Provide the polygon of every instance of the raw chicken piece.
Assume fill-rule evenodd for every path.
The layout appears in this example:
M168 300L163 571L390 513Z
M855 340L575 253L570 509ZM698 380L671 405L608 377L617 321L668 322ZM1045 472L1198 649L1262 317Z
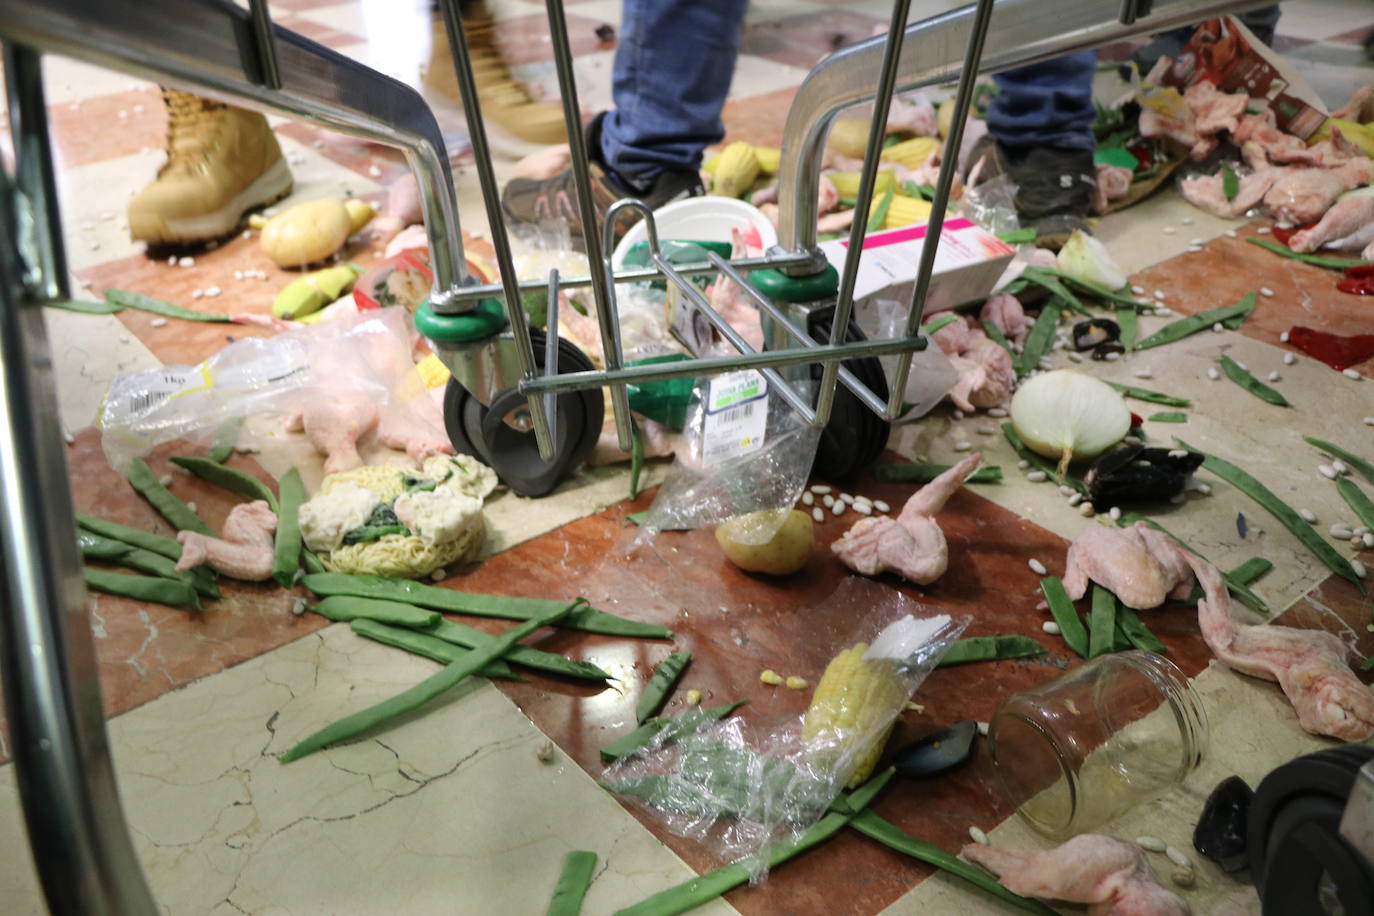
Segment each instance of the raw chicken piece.
M875 575L888 571L896 572L916 584L928 584L939 578L948 567L948 546L944 535L934 517L982 460L981 453L973 453L923 487L912 496L895 519L883 516L862 519L831 545L832 551L843 564L861 574Z
M1027 262L1030 266L1048 268L1046 269L1058 270L1059 266L1056 253L1048 249L1036 247L1027 258Z
M1246 92L1221 93L1214 84L1202 79L1188 88L1183 94L1185 102L1194 110L1196 131L1200 134L1214 134L1224 130L1235 132L1250 100Z
M817 233L834 233L847 229L852 225L855 213L853 208L820 216L817 222Z
M636 415L635 420L641 434L644 458L668 457L675 454L682 437L680 433L647 417ZM594 450L587 460L589 466L605 465L630 461L631 454L620 449L613 416L608 412L603 423L603 427Z
M1088 916L1187 916L1192 912L1181 898L1159 885L1144 853L1137 845L1103 834L1082 834L1053 849L1036 852L1021 852L976 843L963 846L961 856L993 873L1004 887L1020 895L1089 904Z
M1366 158L1351 160L1334 168L1310 168L1289 170L1275 182L1264 198L1264 203L1279 221L1302 225L1319 220L1340 194L1355 187L1368 183L1374 175L1374 162Z
M995 326L1012 342L1019 344L1028 332L1028 328L1024 310L1020 302L1016 297L1005 294L997 294L988 299L980 310L979 317L981 321L989 321Z
M1283 148L1269 153L1269 158L1272 162L1288 165L1300 165L1329 168L1341 165L1353 159L1365 157L1364 152L1344 137L1338 127L1332 126L1328 138L1309 146L1303 146L1299 148Z
M818 189L818 214L825 214L830 212L838 206L840 197L838 191L828 176L823 173L819 176Z
M563 144L545 148L530 154L518 161L512 169L512 177L519 177L537 180L545 180L553 177L568 167L571 161L570 145Z
M1099 164L1096 168L1096 181L1093 192L1092 206L1094 213L1105 213L1111 202L1125 197L1130 189L1134 174L1133 170L1124 167Z
M1197 207L1224 218L1236 218L1260 203L1278 180L1286 175L1289 170L1275 167L1265 166L1249 174L1240 177L1238 191L1233 199L1227 200L1224 191L1224 178L1220 171L1213 175L1185 179L1180 182L1180 190L1185 199Z
M1344 197L1333 205L1315 226L1293 233L1288 243L1290 249L1296 252L1314 252L1327 243L1352 236L1361 229L1374 222L1374 195L1358 194Z
M756 207L760 207L765 204L776 204L778 200L778 186L775 184L760 189L752 193L750 197L750 203Z
M383 253L383 258L389 258L409 249L416 248L427 248L429 244L428 234L424 226L420 225L412 225L402 230L389 241Z
M934 340L944 353L950 356L958 356L968 351L973 344L973 333L965 321L961 320L956 320L946 324L937 330L932 336Z
M378 424L377 435L378 442L388 448L404 451L418 467L428 457L444 454L451 455L457 452L444 430L443 410L430 395L420 395L405 405L394 403L387 406Z
M740 335L745 341L757 351L762 351L764 347L763 331L758 310L734 281L724 276L719 276L711 289L710 304ZM740 230L731 228L732 242L731 261L747 256L747 247Z
M939 150L932 152L922 165L911 173L911 180L920 185L930 185L934 187L938 182L943 153ZM951 185L950 196L951 201L962 196L964 184L960 179L957 170ZM970 174L967 181L970 186L976 183L976 175Z
M1357 88L1346 104L1332 113L1330 117L1335 118L1355 121L1363 124L1374 119L1374 86L1367 85Z
M911 104L894 97L890 105L886 129L887 133L907 131L923 136L933 136L938 133L937 122L937 112L933 105L927 102Z
M1068 547L1063 583L1069 598L1077 600L1085 596L1090 579L1111 591L1127 606L1138 610L1158 607L1168 597L1186 597L1191 589L1191 575L1177 562L1176 550L1165 536L1141 522L1127 529L1098 526L1087 527Z
M1172 116L1161 112L1147 105L1142 105L1139 121L1139 129L1142 137L1163 137L1172 139L1185 146L1191 148L1197 144L1199 139L1195 124L1195 119L1191 108L1182 108L1178 116Z
M379 418L377 408L369 396L351 392L343 392L332 395L319 394L304 408L286 415L286 430L294 432L304 431L317 450L326 455L324 469L326 474L353 469L363 464L356 447L359 439L376 426Z
M1205 593L1198 605L1199 624L1204 639L1218 660L1242 673L1259 678L1277 681L1296 711L1300 725L1309 732L1357 742L1374 737L1374 692L1357 678L1348 665L1349 648L1333 633L1272 625L1242 625L1233 618L1230 595L1217 568L1191 552L1175 547L1196 573Z
M304 323L280 319L273 316L255 313L234 313L229 315L229 321L240 324L259 327L278 332L286 331L304 327Z
M1000 345L988 338L981 330L974 329L970 332L972 343L963 356L949 356L949 361L960 376L949 393L950 398L960 410L971 412L975 409L997 407L1007 402L1015 383L1015 373L1010 354Z
M371 226L378 240L389 240L407 227L421 223L423 219L417 182L413 174L408 171L403 174L388 188L387 199L381 210L373 220Z
M1241 146L1252 143L1256 144L1256 148L1264 154L1267 162L1277 156L1301 154L1306 151L1306 144L1297 137L1283 132L1274 125L1272 112L1267 112L1263 115L1246 115L1240 118L1236 128L1232 131L1234 141Z
M236 506L231 510L223 526L223 538L216 538L192 531L180 531L176 537L183 547L175 569L182 571L207 563L221 574L244 581L263 581L271 576L274 559L273 535L277 522L276 515L265 501L258 500Z

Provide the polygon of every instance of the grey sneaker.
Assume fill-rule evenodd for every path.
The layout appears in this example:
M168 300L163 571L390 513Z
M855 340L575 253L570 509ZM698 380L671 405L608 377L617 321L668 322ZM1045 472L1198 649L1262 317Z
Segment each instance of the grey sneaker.
M1005 174L1017 187L1015 203L1022 225L1038 229L1036 245L1057 250L1076 229L1088 230L1087 217L1091 211L1092 194L1095 186L1096 171L1091 150L1038 147L1015 149L1003 146L989 136L981 139L968 159L971 164L987 159L980 172L982 181Z

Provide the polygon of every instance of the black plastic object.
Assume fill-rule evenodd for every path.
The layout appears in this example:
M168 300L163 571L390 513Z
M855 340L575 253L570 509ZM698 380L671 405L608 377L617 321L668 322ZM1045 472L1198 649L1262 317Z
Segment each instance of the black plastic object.
M1120 328L1117 322L1110 319L1094 318L1081 321L1073 325L1072 336L1075 349L1079 351L1091 350L1102 344L1120 341Z
M1254 792L1240 776L1230 776L1219 783L1208 796L1193 834L1193 845L1197 851L1227 872L1235 872L1244 869L1248 863L1247 827L1248 815Z
M873 464L886 448L890 432L890 424L872 411L843 385L837 385L830 419L822 432L812 470L813 475L828 480L846 479ZM842 361L843 365L881 399L887 401L889 390L883 366L876 357L864 357ZM811 313L807 329L813 339L821 343L828 343L833 325L833 311L824 309ZM860 342L867 339L862 331L851 321L845 342ZM810 368L813 381L820 381L823 367L817 363Z
M1261 899L1263 916L1290 916L1339 912L1330 905L1336 900L1346 914L1369 914L1374 896L1374 863L1367 860L1339 834L1339 825L1359 769L1374 757L1374 747L1350 745L1303 756L1272 771L1259 785L1250 808L1248 834L1250 868Z
M1110 450L1095 461L1084 478L1095 509L1105 512L1109 507L1164 503L1184 491L1189 475L1203 464L1204 457L1198 453L1181 454L1177 451L1136 445L1121 445Z
M505 415L526 405L526 398L513 388L496 393L489 406L485 406L455 379L450 379L445 397L444 414L447 433L458 452L471 455L489 465L503 482L520 495L532 497L544 496L589 456L599 438L604 418L604 398L599 387L556 395L556 435L554 460L546 463L539 455L534 431L520 432L504 422ZM560 373L594 370L593 364L574 344L560 338L558 344L558 369ZM545 334L534 328L530 331L538 367L543 370Z
M962 720L946 730L933 734L899 750L893 758L893 765L898 775L905 777L927 777L953 769L971 758L978 729L976 721Z

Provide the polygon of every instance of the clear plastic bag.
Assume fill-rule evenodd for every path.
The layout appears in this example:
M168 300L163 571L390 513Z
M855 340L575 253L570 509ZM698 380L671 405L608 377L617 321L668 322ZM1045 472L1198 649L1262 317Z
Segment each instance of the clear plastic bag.
M410 316L403 308L364 311L353 317L317 324L268 338L247 338L234 342L198 366L166 366L115 377L100 409L99 422L106 459L120 471L134 458L146 454L160 444L180 439L207 443L227 420L265 413L287 413L313 398L363 394L379 407L379 429L403 430L407 437L425 435L447 443L440 412L415 367L412 349L417 339Z
M941 348L933 344L924 350L914 353L903 398L904 403L911 405L898 422L908 422L922 417L939 404L953 387L958 378L958 374ZM856 311L856 320L869 339L891 339L905 335L909 305L896 300L878 299L871 308ZM879 356L890 388L895 376L900 355Z
M1021 227L1015 206L1015 198L1018 188L1008 175L1003 174L967 188L960 202L963 215L987 231L999 235L1015 231Z
M640 527L649 537L660 530L685 530L719 524L733 517L762 510L789 508L796 503L810 474L821 432L808 424L758 371L746 370L699 380L687 414L683 437L675 461ZM805 383L792 382L804 392Z
M830 720L821 709L775 721L749 722L735 716L719 723L698 709L684 713L649 744L605 769L601 783L662 820L675 834L702 842L723 862L743 861L751 868L751 884L765 879L769 849L776 844L794 842L821 817L853 776L873 743L884 739L916 689L967 625L968 619L929 610L895 590L866 579L851 576L824 602L826 619L858 621L852 628L827 634L831 659L843 652L860 654L870 676L885 680L887 689L864 692L868 701L847 726L840 717Z

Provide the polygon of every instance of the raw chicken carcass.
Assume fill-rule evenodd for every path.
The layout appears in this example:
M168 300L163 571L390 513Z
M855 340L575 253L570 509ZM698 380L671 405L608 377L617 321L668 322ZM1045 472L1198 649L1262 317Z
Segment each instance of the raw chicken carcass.
M938 133L936 108L928 102L908 103L898 98L893 98L890 105L886 129L886 133L909 132L922 136L934 136Z
M1003 294L997 294L988 299L982 307L979 314L980 321L989 321L1002 332L1007 339L1014 343L1021 343L1029 329L1024 310L1019 300L1014 296Z
M1169 597L1186 598L1191 590L1192 581L1186 565L1179 563L1175 549L1166 536L1141 521L1126 529L1098 526L1087 527L1068 547L1063 583L1069 598L1077 600L1085 596L1090 579L1112 592L1126 605L1137 610L1158 607Z
M1240 177L1237 192L1229 201L1224 194L1224 177L1220 170L1216 174L1185 179L1180 182L1180 190L1185 199L1199 208L1224 218L1236 218L1260 203L1278 180L1286 175L1289 170L1266 165L1248 174Z
M1261 115L1246 115L1240 118L1236 127L1232 132L1235 143L1243 147L1248 144L1254 144L1253 148L1263 154L1265 161L1279 161L1279 157L1299 155L1306 151L1306 144L1297 137L1279 130L1273 122L1271 111Z
M1309 732L1351 741L1365 741L1374 735L1374 692L1357 678L1348 665L1349 648L1333 633L1272 625L1244 625L1234 619L1230 595L1217 568L1195 554L1175 547L1196 574L1205 594L1198 604L1199 625L1204 639L1218 660L1242 673L1278 683L1294 707L1300 725Z
M456 451L445 430L442 409L435 396L442 397L442 389L436 389L433 394L422 393L405 404L392 403L387 406L378 424L377 441L385 447L406 452L418 468L427 457L443 454L454 455Z
M1011 394L1016 378L1011 356L1005 348L989 338L979 329L970 330L972 343L962 356L949 356L949 361L959 375L948 396L960 410L971 412L979 408L998 407L1005 403Z
M1159 885L1143 851L1135 844L1102 834L1082 834L1053 849L1036 852L1022 852L976 843L963 846L961 856L993 873L1004 887L1019 895L1088 904L1088 916L1188 916L1192 911L1181 898Z
M175 567L180 572L207 563L221 574L244 581L263 581L271 576L274 560L273 534L277 523L276 515L265 501L258 500L236 506L229 514L224 524L222 538L211 537L194 531L180 531L177 536L183 551Z
M1294 233L1288 241L1289 248L1296 252L1314 252L1324 245L1354 236L1362 229L1374 222L1374 195L1366 194L1347 195L1330 207L1316 225ZM1374 239L1363 239L1365 245Z
M1374 177L1374 161L1365 158L1351 160L1335 168L1310 168L1289 170L1277 180L1265 195L1264 203L1279 221L1302 225L1319 220L1343 192L1367 183Z
M1224 130L1232 132L1236 130L1250 100L1248 94L1243 92L1221 93L1212 82L1200 80L1187 88L1183 95L1185 101L1194 112L1196 132L1200 135L1212 135Z
M305 433L317 450L326 456L324 468L326 474L353 469L362 465L362 460L357 450L358 441L376 426L379 418L377 407L369 396L352 392L340 392L333 394L317 393L305 407L288 415L285 423L287 431Z
M942 576L948 566L948 546L944 535L934 517L981 461L981 454L975 452L937 477L912 496L895 519L884 516L861 519L839 539L832 544L831 550L843 564L861 574L874 575L889 571L897 573L917 584L928 584Z

